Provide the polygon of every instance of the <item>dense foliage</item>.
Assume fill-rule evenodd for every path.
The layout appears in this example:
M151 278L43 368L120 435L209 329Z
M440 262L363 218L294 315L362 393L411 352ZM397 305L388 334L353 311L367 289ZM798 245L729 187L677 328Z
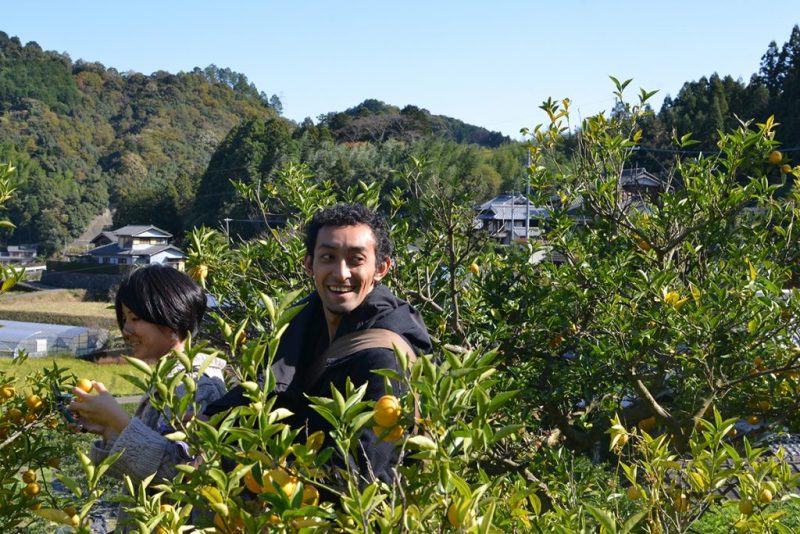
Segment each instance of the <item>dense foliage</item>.
M122 73L97 63L70 60L69 55L43 51L34 41L22 46L18 39L0 32L0 158L16 162L20 192L9 205L10 217L17 227L9 239L17 243L39 243L43 254L54 253L84 230L88 222L112 203L118 207L115 224L154 223L180 236L197 184L214 150L232 127L246 117L276 117L280 102L257 91L244 75L213 66L175 75L161 71L148 76L134 72Z

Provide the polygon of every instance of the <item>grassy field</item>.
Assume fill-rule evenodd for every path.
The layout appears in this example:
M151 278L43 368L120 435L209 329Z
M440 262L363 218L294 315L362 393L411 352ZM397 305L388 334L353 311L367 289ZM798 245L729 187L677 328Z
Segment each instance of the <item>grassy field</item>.
M59 289L55 290L32 292L10 292L0 295L0 319L78 325L93 328L104 328L116 332L117 328L115 313L108 302L87 299L86 290L75 290Z
M0 371L5 371L9 376L20 377L32 375L46 367L52 368L54 361L61 369L68 369L79 378L85 378L103 383L110 392L116 396L125 395L138 395L142 393L121 375L130 374L142 377L141 373L131 366L126 364L99 364L78 359L73 356L57 357L30 358L18 364L14 364L10 358L0 358Z

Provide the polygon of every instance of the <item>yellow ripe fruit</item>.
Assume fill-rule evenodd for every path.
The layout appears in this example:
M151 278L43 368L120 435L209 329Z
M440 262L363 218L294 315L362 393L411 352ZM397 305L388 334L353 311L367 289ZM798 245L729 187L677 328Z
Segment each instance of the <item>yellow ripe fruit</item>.
M771 403L767 400L762 400L757 403L757 407L761 410L764 411L769 410L771 407Z
M783 157L782 153L777 150L773 150L775 151L770 152L768 156L768 159L770 163L774 164L778 164L782 161Z
M771 502L773 498L773 494L771 490L767 488L764 488L760 491L759 496L759 501L764 504L767 504Z
M255 477L251 471L248 471L243 478L246 487L253 493L257 494L262 492L262 486L256 481Z
M17 408L12 408L8 410L7 415L8 418L12 423L17 424L21 423L24 417L22 411Z
M741 513L748 516L752 514L754 508L753 503L750 499L741 499L738 504L738 508Z
M26 399L26 403L29 409L33 411L37 411L43 406L43 402L40 396L35 394L31 394Z
M280 487L286 496L290 498L294 495L299 481L297 477L291 475L281 468L275 468L264 474L264 485L262 488L262 492L267 493L276 493L273 483Z
M93 382L85 378L80 378L76 383L76 387L84 392L88 393L92 390L94 386Z
M471 510L467 510L463 519L463 521L460 521L458 515L458 509L455 503L451 503L447 510L447 517L449 524L455 528L468 527L473 523L474 519L474 512Z
M27 484L34 483L37 479L37 475L35 471L30 469L26 471L25 471L22 476L22 480Z
M651 250L651 246L650 245L646 240L642 239L640 239L637 244L637 245L642 251L647 252Z
M384 395L376 401L373 414L373 418L378 425L384 428L389 428L394 427L398 423L402 410L398 399L392 395Z
M318 489L312 485L305 485L303 489L303 494L302 501L303 505L316 506L319 502L320 495Z
M80 517L76 514L72 514L74 515L71 515L69 520L72 527L78 527L80 524Z
M632 500L638 500L641 496L641 492L638 487L634 486L629 486L626 490L626 494L629 499Z
M205 281L207 277L208 273L208 266L204 264L199 264L190 268L186 273L195 281L201 283Z
M787 164L783 164L781 167L781 173L786 174L792 173L791 172L792 169L791 165Z
M638 425L639 429L646 432L651 432L657 425L656 417L652 416L639 421Z
M40 493L40 488L38 484L34 482L35 483L30 483L25 486L22 491L23 494L28 497L34 497Z
M244 524L241 517L233 516L226 518L223 517L218 514L214 514L213 523L217 528L217 532L225 534L238 534L244 532Z
M9 384L5 384L0 389L0 399L5 400L12 398L15 394L15 388Z
M476 262L472 262L469 267L470 272L476 275L480 274L480 267Z
M49 460L48 461L48 466L52 468L57 469L60 467L60 458L58 457L54 457Z
M755 425L759 423L760 419L757 415L751 415L746 418L746 420L750 425Z
M383 441L388 442L395 442L403 436L404 432L404 428L398 425L391 430L384 438L383 436ZM377 436L381 436L386 430L386 428L378 426L374 426L372 430Z
M33 412L31 412L25 415L25 423L30 424L34 423L37 419L37 414Z

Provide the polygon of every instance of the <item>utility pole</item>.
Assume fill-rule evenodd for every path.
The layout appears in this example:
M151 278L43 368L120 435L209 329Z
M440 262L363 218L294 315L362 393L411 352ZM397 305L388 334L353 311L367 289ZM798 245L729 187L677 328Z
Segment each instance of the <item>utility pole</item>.
M530 218L530 173L531 159L530 148L528 151L527 157L526 178L527 176L526 189L526 209L525 228L525 232L526 242L529 242Z
M229 225L229 222L233 220L232 219L228 217L226 217L222 220L225 222L225 231L227 239L230 243Z

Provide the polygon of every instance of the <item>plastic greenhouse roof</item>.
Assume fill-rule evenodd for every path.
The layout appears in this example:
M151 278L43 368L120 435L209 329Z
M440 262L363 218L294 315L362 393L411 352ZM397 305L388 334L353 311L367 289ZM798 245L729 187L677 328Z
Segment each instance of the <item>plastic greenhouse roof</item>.
M0 320L0 338L4 341L19 341L35 337L68 337L77 336L92 331L91 329L81 326L49 324L4 320Z

